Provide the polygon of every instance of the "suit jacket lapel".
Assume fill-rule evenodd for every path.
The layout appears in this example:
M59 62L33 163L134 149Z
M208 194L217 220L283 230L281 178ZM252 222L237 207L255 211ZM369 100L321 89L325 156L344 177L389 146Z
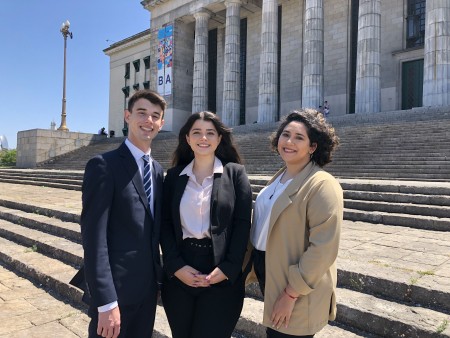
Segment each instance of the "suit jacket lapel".
M296 194L300 189L303 185L306 179L308 178L315 167L314 163L310 162L301 172L294 177L290 183L277 199L273 206L270 218L268 237L270 236L270 233L280 215L293 201L292 196ZM278 171L277 173L271 181L271 182L284 172L285 167Z
M182 176L177 176L176 181L175 187L173 192L174 196L172 200L172 204L171 208L174 212L173 216L174 216L173 220L175 224L174 230L175 228L176 236L177 240L182 240L182 231L180 211L180 203L185 189L189 179L189 175L180 175Z
M154 189L152 193L153 194L154 208L154 219L159 219L159 211L161 210L160 206L161 200L162 199L157 197L160 196L160 192L162 191L162 186L163 178L161 177L163 174L156 166L154 160L152 160L152 189Z
M151 215L151 212L149 208L147 196L146 196L141 175L138 169L137 163L126 145L123 142L120 148L119 147L121 157L123 161L124 166L128 173L134 186L140 197L141 201L149 214Z

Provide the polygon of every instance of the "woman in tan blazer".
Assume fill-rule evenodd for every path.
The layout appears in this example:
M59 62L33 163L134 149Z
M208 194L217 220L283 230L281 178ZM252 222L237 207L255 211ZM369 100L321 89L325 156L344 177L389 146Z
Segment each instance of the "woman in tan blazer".
M335 317L336 309L335 293L337 276L336 259L338 251L341 225L343 218L343 193L340 185L334 177L321 168L330 161L332 153L339 141L333 129L324 119L323 114L311 109L304 109L289 114L272 137L272 146L279 153L285 164L258 195L255 205L251 235L254 270L264 296L264 314L263 323L267 327L267 337L311 337Z

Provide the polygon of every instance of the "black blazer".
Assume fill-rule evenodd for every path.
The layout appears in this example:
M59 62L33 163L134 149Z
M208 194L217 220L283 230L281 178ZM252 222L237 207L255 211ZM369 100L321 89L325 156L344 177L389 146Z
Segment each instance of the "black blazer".
M226 163L222 174L214 174L213 187L211 197L210 220L210 231L212 240L214 256L214 262L229 279L232 283L236 281L242 272L242 265L248 242L251 223L252 193L251 188L244 166L234 163ZM168 170L164 183L163 204L163 215L161 235L161 246L163 254L164 269L169 277L173 276L176 271L186 265L180 253L180 247L182 240L182 229L180 215L180 202L189 178L187 175L179 175L185 166L178 166ZM203 271L204 274L210 271Z
M158 282L162 280L162 269L160 263L159 247L163 174L163 168L153 160L152 176L153 180L152 192L154 196L154 216L150 211L137 163L126 145L123 143L118 149L95 157L88 162L86 166L82 190L82 200L81 229L84 252L84 265L86 284L91 297L90 305L96 307L108 304L116 300L121 304L136 304L156 291Z

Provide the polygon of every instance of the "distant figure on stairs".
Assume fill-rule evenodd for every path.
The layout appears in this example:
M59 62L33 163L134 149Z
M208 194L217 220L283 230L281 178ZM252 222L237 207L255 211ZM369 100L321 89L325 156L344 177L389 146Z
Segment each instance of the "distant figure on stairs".
M325 100L324 102L323 109L323 113L325 118L327 118L330 112L330 107L328 103L329 102Z
M258 195L255 204L250 238L254 249L252 255L255 276L249 275L248 282L258 281L264 297L263 325L267 326L267 338L305 337L312 337L336 316L336 297L337 275L336 260L338 252L341 226L343 219L343 191L337 180L321 168L331 161L331 155L339 141L333 129L318 110L305 109L289 113L272 138L272 147L281 157L285 164Z
M107 136L108 134L105 129L105 127L103 127L98 131L98 135L103 135Z

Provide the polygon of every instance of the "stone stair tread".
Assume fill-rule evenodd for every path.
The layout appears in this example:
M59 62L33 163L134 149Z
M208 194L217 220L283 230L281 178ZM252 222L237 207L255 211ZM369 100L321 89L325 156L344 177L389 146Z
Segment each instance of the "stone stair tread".
M363 330L368 329L372 332L382 336L397 337L429 337L450 336L450 327L447 325L449 317L447 314L424 308L397 303L347 289L340 288L337 290L338 306L338 319L342 319L344 312L354 312L354 316L345 316L346 324L358 327ZM367 312L371 314L371 322L366 316ZM443 331L438 336L437 331L443 327Z
M56 258L72 265L76 264L78 266L82 265L83 257L83 250L82 245L58 236L53 235L40 231L28 228L18 224L12 223L3 219L0 219L0 236L28 247L34 247L37 251L53 258Z
M384 192L370 191L348 190L344 190L344 198L351 200L359 200L378 201L391 202L406 203L430 205L445 206L450 206L450 196L440 196L424 194L416 193L418 194L410 193L406 194L397 192Z
M82 295L80 290L68 284L68 283L77 270L71 266L54 259L33 251L26 247L0 237L0 259L5 263L17 270L28 277L33 279L45 286L53 288L57 292L66 296L73 301L80 304ZM248 337L265 337L264 330L260 323L262 316L262 302L249 298L245 298L244 305L244 309L240 319L236 327L236 331L241 331L245 334L252 334ZM157 307L155 325L155 337L171 337L171 333L163 307L159 305ZM336 337L363 337L340 328L328 325L317 337L329 337L336 334ZM71 294L66 294L69 289ZM249 324L249 318L253 321Z
M62 178L57 176L47 176L17 175L12 175L8 174L0 173L0 178L10 179L23 180L29 180L34 181L45 182L49 180L50 179L55 183L59 183L74 184L78 185L81 180L81 179L66 178Z
M43 183L47 186L64 189L79 190L80 190L80 186L78 185L59 183L47 182L42 182L30 180L20 180L0 177L0 182L16 184L33 185L39 186L43 185Z
M399 243L397 238L420 238L435 235L433 232L392 226L374 225L345 221L343 225L343 236L341 248L339 255L339 268L341 274L358 273L365 273L371 278L384 279L386 284L407 283L414 278L418 280L423 275L411 269L410 261L400 261L392 262L392 258L388 260L386 249L391 243L395 244L394 249L395 253L410 251L414 254L413 247L408 247L406 243ZM8 230L23 236L27 236L39 246L43 243L48 245L56 250L63 252L67 251L76 257L74 263L80 264L82 257L82 246L63 239L35 230L24 228L22 226L3 221L8 226ZM422 260L434 262L445 257L445 253L450 251L450 245L444 245L450 242L450 233L444 233L442 240L432 240L433 250L427 252L428 256L422 254ZM449 283L450 279L433 272L433 280L428 282L432 288L448 295L450 290L445 285ZM373 238L370 243L362 243L358 241L358 237L366 237L366 242L368 234L372 234ZM358 257L372 257L371 261L356 262ZM429 265L420 266L419 271L432 271ZM345 233L351 233L351 244L345 237ZM397 281L390 278L394 271L397 276ZM366 271L367 264L372 267L370 271ZM416 282L417 287L428 288ZM15 210L11 213L16 212L20 214L20 211ZM79 232L78 224L73 224L77 228ZM385 267L389 262L390 268ZM354 249L354 245L361 246ZM71 251L69 247L76 247ZM58 245L53 243L64 243ZM401 274L402 279L398 280ZM423 246L424 242L419 244Z
M440 219L446 219L450 222L450 206L432 205L427 204L423 205L414 203L410 203L391 201L373 201L367 200L345 199L344 202L344 206L348 209L355 209L372 212L381 212L383 211L387 213L401 213L407 215L414 215L428 218L430 217Z
M6 264L11 266L16 270L24 274L40 283L52 288L60 294L65 295L79 303L81 300L81 294L79 290L68 283L77 271L73 266L64 263L57 259L51 258L22 245L17 244L0 236L0 259Z
M80 233L80 225L74 222L64 221L58 218L34 213L27 212L22 210L8 208L0 205L0 218L6 218L11 221L19 222L23 223L23 221L19 221L20 218L36 222L44 223L49 225L73 232Z
M389 218L402 218L412 220L416 219L422 221L422 222L429 221L428 223L432 223L444 225L449 224L450 226L450 218L444 217L425 216L421 215L413 215L398 213L393 213L380 211L376 211L358 210L354 209L344 208L344 214L350 212L358 214L374 215L381 219L385 220ZM446 230L450 231L450 227ZM386 222L385 224L390 224Z

